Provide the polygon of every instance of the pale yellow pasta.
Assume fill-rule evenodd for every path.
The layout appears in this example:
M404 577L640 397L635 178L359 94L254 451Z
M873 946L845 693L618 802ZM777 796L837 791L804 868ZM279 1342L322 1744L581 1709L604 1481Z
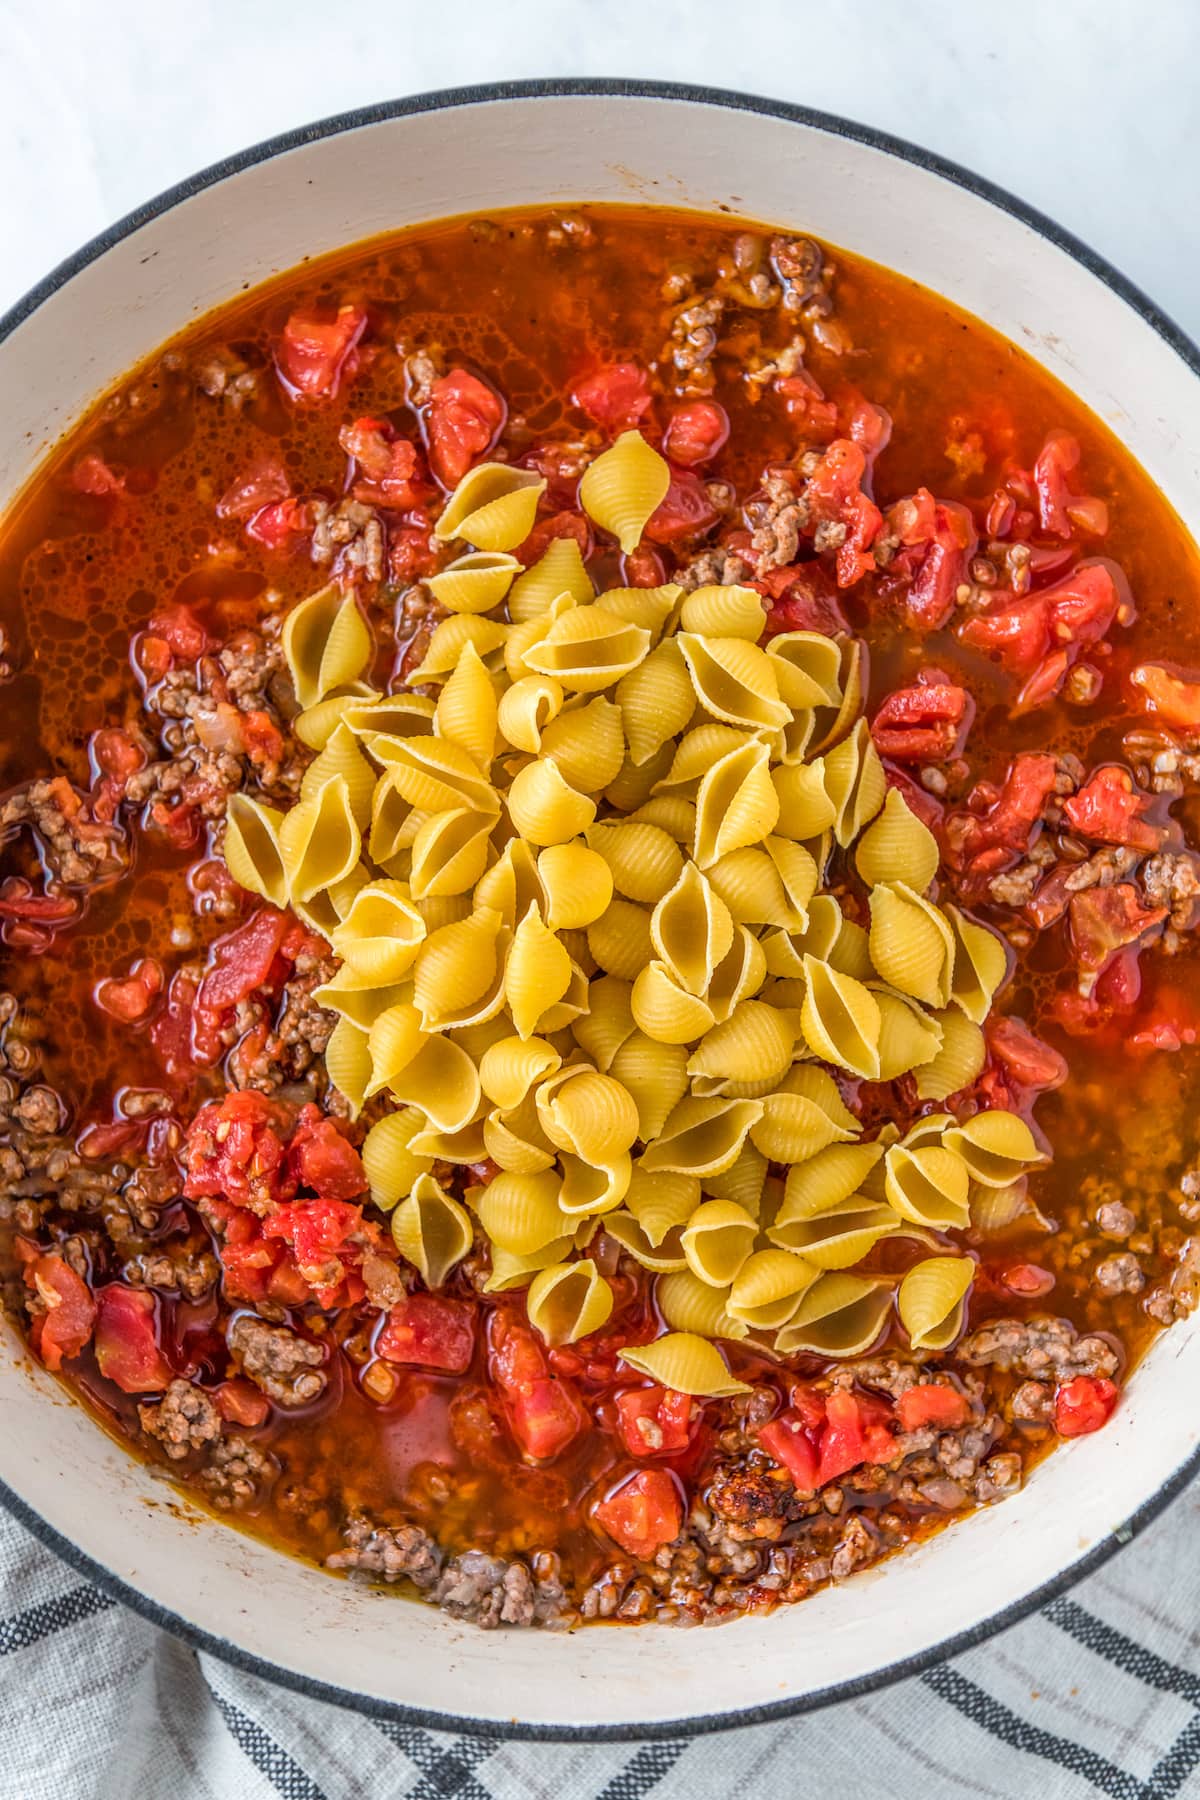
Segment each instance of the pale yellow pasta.
M382 1211L389 1211L403 1198L412 1192L417 1180L431 1170L433 1158L412 1152L411 1143L423 1126L425 1116L414 1106L388 1114L373 1125L363 1141L361 1156L370 1186L371 1199Z
M483 1052L478 1065L483 1092L492 1103L502 1111L510 1111L520 1106L539 1081L561 1068L562 1058L550 1043L542 1038L503 1037Z
M397 793L418 811L429 812L466 807L483 814L497 815L499 808L497 793L472 756L461 746L441 737L415 737L372 741L372 755L384 764L384 769Z
M664 1321L673 1330L697 1335L706 1338L745 1339L750 1329L743 1321L733 1318L726 1310L727 1293L700 1280L687 1268L662 1276L656 1285L655 1299Z
M375 690L359 680L349 684L299 713L292 722L292 728L297 738L309 748L319 753L324 748L333 732L347 714L361 705L377 701L380 697Z
M871 925L869 939L871 959L877 971L891 986L926 1005L940 1009L949 1003L955 955L955 937L948 920L932 903L902 883L879 883L870 893Z
M678 795L658 795L637 806L629 815L630 822L642 822L656 825L682 845L689 848L694 840L696 812L695 804Z
M592 461L579 483L579 504L593 522L616 537L623 553L628 555L637 547L646 523L664 499L670 484L670 470L665 460L635 429L621 433L612 446Z
M651 1172L635 1164L623 1204L642 1228L651 1246L658 1247L669 1232L684 1226L700 1204L700 1183L697 1177L677 1173Z
M369 662L372 649L371 635L353 593L346 595L333 583L294 607L284 621L281 638L284 657L292 677L298 703L305 710L358 678Z
M533 756L541 749L543 732L550 721L557 717L563 706L564 694L559 683L548 676L526 675L505 690L498 703L497 722L501 735L515 748Z
M568 693L596 693L616 683L644 660L650 646L650 633L643 628L629 623L597 604L569 608L523 653L526 669L555 678Z
M517 624L545 614L553 600L566 593L577 606L588 603L593 599L594 590L578 545L573 538L554 538L539 561L518 577L508 594L507 606L510 618Z
M510 680L514 682L532 671L525 659L528 652L546 637L563 614L573 609L576 603L568 592L563 592L551 601L545 611L508 628L503 653L504 668Z
M697 813L693 857L700 867L707 870L720 859L741 848L760 843L774 831L780 805L770 777L768 745L753 739L728 752L703 775L697 794Z
M343 921L331 932L331 945L343 961L346 968L363 981L381 987L400 981L411 968L426 933L424 922L414 905L406 883L381 879L359 889Z
M491 1252L491 1270L483 1285L483 1291L490 1294L506 1292L528 1287L534 1275L541 1270L561 1262L575 1247L574 1234L569 1234L552 1240L539 1250L524 1256L493 1246Z
M438 1160L464 1165L476 1164L484 1160L487 1154L482 1119L475 1119L453 1132L443 1131L431 1126L416 1133L410 1146L414 1151Z
M916 1264L902 1279L897 1294L897 1310L914 1349L945 1350L956 1339L962 1328L966 1295L974 1279L976 1264L967 1257L933 1257Z
M660 900L651 916L650 933L655 952L679 986L692 995L705 995L717 967L732 947L734 932L730 911L699 867L690 860L685 863L672 887Z
M778 860L767 847L745 847L725 855L709 866L706 872L714 890L723 899L734 922L755 926L769 925L787 929L801 929L807 924L806 899L817 884L816 868L806 851L798 844L787 844L785 839L767 839L796 854Z
M646 909L626 900L615 898L596 922L587 928L588 945L594 959L601 970L631 982L641 973L653 955L650 927L650 914Z
M572 705L549 722L542 733L541 754L553 759L569 785L583 793L594 794L611 783L619 773L625 761L625 745L620 708L602 695L584 705Z
M762 1118L763 1106L761 1101L718 1097L704 1098L686 1097L679 1101L666 1120L658 1137L645 1148L640 1165L651 1172L661 1170L691 1174L701 1179L727 1170L737 1157L750 1130Z
M451 1270L471 1248L474 1234L470 1218L462 1205L444 1190L431 1174L422 1173L417 1178L409 1195L398 1202L391 1215L391 1234L399 1254L418 1270L426 1287L432 1291L440 1288Z
M750 1133L755 1147L771 1161L788 1164L813 1156L831 1144L848 1141L855 1133L854 1121L847 1125L841 1123L837 1112L809 1095L779 1089L764 1096L760 1102L762 1114Z
M434 714L434 730L438 736L462 747L481 771L489 768L495 747L498 708L495 685L473 645L467 643L453 672L441 691Z
M766 1157L747 1139L731 1165L720 1174L709 1174L704 1177L704 1191L708 1196L734 1200L761 1222L761 1211L768 1166Z
M939 849L934 835L909 807L898 789L888 791L882 810L860 838L855 851L855 862L859 874L870 887L882 883L900 883L923 895L936 875L939 863Z
M616 892L627 899L647 905L655 905L674 887L683 871L683 858L678 845L666 832L651 824L623 822L593 825L586 834L589 847L600 855L608 867Z
M596 604L620 618L650 632L652 642L657 642L682 590L678 584L667 583L660 586L643 588L639 587L606 590L597 597Z
M885 773L865 720L860 720L845 738L824 754L824 785L835 810L832 826L837 843L844 848L850 845L867 824L882 809L887 789Z
M407 677L413 687L445 681L456 666L465 645L471 643L488 666L506 646L512 628L507 623L467 614L460 614L441 621L435 628L421 662Z
M691 1216L680 1240L690 1269L701 1280L712 1286L724 1289L733 1281L752 1250L757 1232L757 1223L754 1217L733 1201L713 1199L702 1203Z
M329 1080L349 1103L351 1118L357 1118L365 1099L372 1072L368 1032L342 1016L325 1044L325 1067Z
M434 536L443 541L460 538L476 546L480 551L509 552L526 539L533 527L539 501L547 483L533 471L521 470L505 463L490 462L476 465L457 484L434 527Z
M572 965L568 952L541 919L535 906L531 904L513 936L503 971L504 1000L520 1038L530 1038L554 1007L565 998L571 985Z
M503 1170L516 1174L532 1174L551 1169L556 1161L555 1150L544 1137L538 1124L533 1099L531 1095L520 1107L506 1114L496 1107L487 1113L483 1122L483 1136L488 1155Z
M1022 1177L1002 1189L973 1184L970 1196L970 1224L973 1235L992 1236L1017 1228L1026 1229L1032 1226L1047 1233L1054 1227L1042 1214L1029 1194L1027 1178Z
M622 1350L621 1362L674 1391L704 1398L726 1397L750 1391L749 1386L733 1377L723 1357L712 1342L695 1334L677 1331L668 1333L648 1345Z
M222 854L230 874L239 886L266 899L277 908L286 907L288 899L288 880L279 846L279 832L284 814L242 793L234 793L228 800Z
M880 1015L879 1054L879 1080L890 1081L909 1071L918 1071L932 1062L942 1046L942 1028L934 1015L926 1013L915 1001L875 984L872 989Z
M863 1279L840 1271L823 1273L804 1295L796 1312L776 1337L776 1347L780 1354L791 1355L802 1352L820 1356L844 1358L861 1355L871 1348L882 1331L892 1309L893 1293L889 1283Z
M616 688L615 698L621 712L625 736L633 762L639 766L645 764L655 752L685 729L695 709L695 694L691 679L678 647L673 639L667 639L649 652L645 659L621 679Z
M476 886L488 863L495 819L464 808L435 813L426 817L416 832L411 848L410 875L411 890L417 900L465 894Z
M428 935L448 925L461 922L469 918L474 909L470 894L428 896L415 902L425 924Z
M533 1254L563 1234L564 1218L559 1205L560 1177L556 1171L548 1169L540 1173L520 1174L504 1171L479 1191L475 1204L476 1213L489 1238L502 1249L521 1256Z
M568 1152L560 1152L559 1159L562 1170L562 1184L559 1196L560 1211L570 1219L606 1215L621 1204L631 1179L632 1160L627 1152L619 1153L611 1162L594 1165Z
M572 1036L597 1068L607 1071L621 1047L636 1029L630 1002L632 984L612 975L603 975L590 984L588 1009L572 1026Z
M656 1042L636 1028L621 1044L613 1056L609 1071L631 1095L638 1112L640 1137L648 1143L660 1133L667 1118L689 1089L686 1069L687 1053L685 1048Z
M623 1208L605 1215L603 1221L605 1233L616 1240L639 1265L660 1274L685 1270L687 1265L680 1242L681 1226L672 1227L656 1243L652 1241L645 1228L631 1213Z
M376 736L384 739L427 735L432 731L435 703L428 697L410 691L388 696L366 694L351 701L342 711L338 722L342 722L369 747Z
M565 843L585 830L595 817L596 805L592 799L569 786L556 763L547 757L527 763L512 780L507 799L509 818L526 842L542 847Z
M671 758L671 746L665 743L660 751L651 756L646 763L638 765L627 755L618 774L605 790L603 797L615 811L632 814L650 799L669 766Z
M841 677L842 655L837 641L817 632L798 630L776 634L766 647L768 655L775 659L780 696L794 709L800 710L839 705L841 697Z
M641 969L633 983L631 998L632 1012L637 1025L647 1036L664 1045L681 1045L693 1042L712 1028L715 1018L706 1001L684 988L667 965L655 958Z
M935 1057L915 1069L916 1087L919 1099L940 1101L970 1086L985 1067L987 1052L982 1029L956 1008L952 1007L934 1015L943 1036Z
M987 1186L1002 1187L1013 1181L1030 1166L1041 1162L1043 1158L1030 1128L1019 1116L1006 1110L983 1111L959 1126L954 1126L946 1131L943 1140L947 1150L961 1158L973 1179Z
M788 1169L784 1204L790 1216L813 1217L849 1199L862 1188L884 1155L884 1148L875 1142L861 1143L834 1143Z
M317 1003L366 1030L385 1012L393 1006L411 998L411 983L405 982L379 987L372 980L365 983L344 965L331 979L312 991Z
M286 874L289 893L293 902L309 900L320 891L330 889L350 875L361 855L361 837L344 777L334 776L311 799L295 805L284 815L278 834L279 855Z
M301 801L315 801L325 783L340 775L345 781L352 811L361 831L370 821L372 796L376 780L376 772L360 748L358 739L343 721L332 732L324 748L304 772L300 789Z
M819 709L816 716L816 730L810 748L812 754L820 754L843 739L861 715L864 699L864 655L862 642L855 638L843 638L841 642L841 666L839 675L840 697L836 705L826 709Z
M537 867L547 895L547 922L553 930L581 930L594 923L605 913L613 895L612 875L606 859L585 844L574 841L546 847L539 856Z
M913 1147L903 1143L890 1146L885 1155L885 1191L888 1202L900 1216L922 1226L939 1230L964 1229L969 1221L969 1177L966 1163L950 1149L936 1143L920 1143Z
M872 1202L859 1195L818 1211L805 1211L800 1205L785 1201L766 1234L772 1244L800 1255L812 1265L823 1270L841 1270L851 1267L869 1253L882 1239L896 1235L903 1229L897 1216L888 1206Z
M716 1022L727 1019L738 1004L756 994L761 987L766 975L765 953L758 939L743 925L734 925L730 948L714 970L705 997Z
M879 1008L874 995L862 982L843 974L809 955L804 958L803 972L807 988L802 1008L802 1027L805 1040L817 1056L867 1080L879 1079L879 1039L881 1024Z
M755 1330L773 1331L787 1324L796 1312L805 1293L819 1277L815 1267L790 1251L773 1247L757 1251L744 1261L732 1283L726 1305L730 1314Z
M490 907L499 912L506 926L513 930L532 905L544 916L547 906L547 896L539 872L538 862L530 845L519 838L509 839L498 859L477 882L474 894L474 905Z
M818 759L810 763L779 766L772 769L771 776L779 804L776 830L779 835L795 840L811 840L832 827L837 816L837 806L826 790L824 760Z
M489 612L503 601L522 565L516 558L502 552L478 550L458 558L436 573L425 578L425 584L440 606L453 614L480 614Z
M779 731L791 719L791 707L780 698L775 664L764 650L740 637L710 638L683 631L675 639L686 662L699 704L715 719L752 731Z
M779 1010L756 999L738 1003L728 1019L712 1027L701 1040L688 1062L687 1071L693 1081L700 1077L713 1084L706 1091L713 1093L728 1091L717 1084L762 1082L772 1089L791 1064L796 1035L789 1021Z
M699 725L685 734L671 754L670 766L656 784L656 792L697 798L700 784L706 773L731 752L753 742L752 734L715 721Z
M597 1166L612 1166L630 1148L638 1134L638 1113L631 1096L618 1080L595 1070L567 1068L539 1084L536 1097L539 1120L546 1135L558 1148Z
M1008 970L1008 952L1002 939L993 931L951 905L946 910L955 941L950 999L975 1025L982 1025L990 1010L995 993L1005 980Z
M679 623L681 631L702 637L741 638L757 645L766 624L766 612L762 598L755 589L734 585L722 586L699 586L685 597L681 606Z
M593 1260L586 1258L550 1266L535 1275L529 1287L526 1306L529 1321L547 1343L553 1346L572 1343L602 1328L613 1311L613 1290L600 1274Z
M504 960L501 916L491 908L478 908L466 918L431 931L419 948L413 967L414 1000L427 1031L444 1030L489 1016L489 1011L497 1010L503 997Z
M387 773L377 783L373 792L370 828L367 838L367 850L370 860L390 875L397 878L408 877L411 844L424 819L430 815L418 811L396 790L391 774Z

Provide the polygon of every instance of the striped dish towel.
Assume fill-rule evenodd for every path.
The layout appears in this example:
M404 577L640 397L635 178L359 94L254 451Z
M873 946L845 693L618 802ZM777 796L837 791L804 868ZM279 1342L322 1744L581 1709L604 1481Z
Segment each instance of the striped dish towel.
M786 1722L707 1737L636 1744L535 1744L447 1734L365 1718L241 1674L165 1635L81 1580L4 1513L0 1513L0 1797L4 1800L643 1800L820 1795L821 1800L944 1800L953 1795L985 1800L1079 1800L1098 1793L1119 1800L1164 1800L1200 1794L1200 1487L1193 1487L1114 1562L1069 1594L992 1642L875 1696Z

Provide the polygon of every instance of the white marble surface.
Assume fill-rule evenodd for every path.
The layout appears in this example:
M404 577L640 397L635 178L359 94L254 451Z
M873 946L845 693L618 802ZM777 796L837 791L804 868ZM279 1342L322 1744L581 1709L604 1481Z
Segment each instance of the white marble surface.
M396 94L470 82L541 75L637 75L736 87L811 104L886 128L960 160L1025 196L1102 250L1192 331L1200 333L1200 235L1196 199L1200 151L1200 97L1193 74L1200 49L1200 9L1193 0L1162 0L1142 9L1118 0L1009 0L1004 7L930 0L460 0L450 9L410 0L353 8L333 0L20 0L0 0L0 309L101 226L200 166L290 126Z

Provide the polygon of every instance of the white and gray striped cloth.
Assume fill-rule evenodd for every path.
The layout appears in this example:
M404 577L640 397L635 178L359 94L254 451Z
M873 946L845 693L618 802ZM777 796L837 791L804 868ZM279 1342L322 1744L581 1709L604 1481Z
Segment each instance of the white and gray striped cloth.
M1200 1486L1193 1486L1131 1546L1077 1589L989 1643L882 1693L789 1721L701 1738L625 1744L531 1743L441 1733L360 1716L242 1674L164 1634L81 1579L0 1511L0 1800L643 1800L818 1795L824 1800L942 1800L961 1795L981 1800L1079 1800L1098 1793L1119 1800L1166 1800L1200 1793Z

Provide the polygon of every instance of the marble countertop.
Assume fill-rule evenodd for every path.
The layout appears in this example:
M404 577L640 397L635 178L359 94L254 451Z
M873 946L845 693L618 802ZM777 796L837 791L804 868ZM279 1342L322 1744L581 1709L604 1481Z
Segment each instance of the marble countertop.
M947 8L942 0L838 0L821 6L802 0L656 0L459 0L446 29L432 29L424 0L396 0L361 17L326 0L168 0L0 1L0 309L102 226L201 166L291 126L396 94L488 80L537 76L620 75L691 81L756 91L837 112L923 143L1004 184L1089 241L1138 282L1186 328L1200 334L1200 243L1195 198L1200 122L1191 71L1200 49L1200 8L1181 0L1138 10L1111 0L1011 0L1007 8Z

